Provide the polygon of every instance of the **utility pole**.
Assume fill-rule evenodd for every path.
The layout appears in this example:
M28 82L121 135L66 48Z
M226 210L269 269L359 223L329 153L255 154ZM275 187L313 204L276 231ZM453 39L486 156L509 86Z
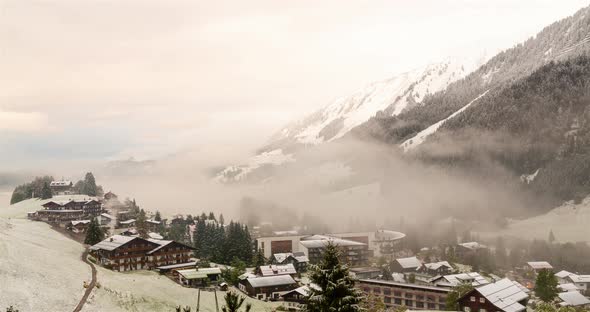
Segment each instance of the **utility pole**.
M201 290L199 287L198 292L198 299L196 312L199 312L200 302L200 294Z
M215 301L216 305L216 312L219 312L218 300L217 295L216 289L214 288Z

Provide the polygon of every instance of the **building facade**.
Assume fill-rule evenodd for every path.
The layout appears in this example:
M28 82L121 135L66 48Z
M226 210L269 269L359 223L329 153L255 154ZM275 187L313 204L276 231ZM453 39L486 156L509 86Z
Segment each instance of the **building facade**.
M362 290L366 295L373 294L384 302L387 308L396 308L404 306L411 310L446 310L446 299L450 289L413 284L402 283L380 280L362 279L357 282L356 287Z

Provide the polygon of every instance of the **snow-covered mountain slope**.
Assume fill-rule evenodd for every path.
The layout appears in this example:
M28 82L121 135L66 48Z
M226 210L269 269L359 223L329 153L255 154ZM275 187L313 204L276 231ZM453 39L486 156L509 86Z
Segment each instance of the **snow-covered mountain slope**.
M425 96L444 89L451 83L464 77L474 69L474 64L462 64L451 60L439 63L433 64L426 67L401 74L389 79L373 83L349 96L340 98L329 105L309 116L286 127L271 139L271 146L279 142L313 145L334 140L343 136L353 128L363 123L381 111L388 115L394 116L399 114L407 108L421 102Z
M288 125L271 138L269 143L256 155L241 165L228 166L216 175L215 180L222 182L234 182L243 180L256 169L266 165L279 165L285 162L295 161L295 153L298 148L304 146L313 146L341 138L354 128L368 120L380 112L389 116L396 116L405 110L420 103L426 96L445 89L450 84L463 78L477 67L480 63L469 61L461 61L448 60L443 62L432 64L425 67L401 74L389 79L373 83L349 96L340 98L318 111L303 119Z
M425 129L420 132L413 137L403 142L400 146L406 152L414 148L423 143L426 138L436 132L446 121L451 119L463 112L475 102L487 94L489 90L487 90L460 109L452 114L448 117L444 119L439 121Z

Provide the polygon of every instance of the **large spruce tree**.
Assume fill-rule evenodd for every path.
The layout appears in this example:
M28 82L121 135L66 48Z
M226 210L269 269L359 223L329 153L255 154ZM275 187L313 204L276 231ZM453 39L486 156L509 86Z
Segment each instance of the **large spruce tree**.
M556 277L553 272L553 271L545 269L541 269L538 273L534 289L535 295L545 302L550 302L557 297L558 290L557 288L558 282Z
M102 241L104 238L104 233L100 227L100 226L96 218L93 218L90 223L88 227L86 237L84 243L89 245L93 245L98 243Z
M48 182L46 182L48 181L44 182L43 187L41 191L41 199L49 199L53 197L51 189Z
M306 311L311 312L337 311L344 312L353 312L362 311L360 304L363 298L362 292L354 287L354 280L350 277L348 267L340 263L339 256L341 251L329 241L325 248L324 257L319 264L310 266L310 279L312 283L316 284L319 288L310 287L310 291L306 301Z

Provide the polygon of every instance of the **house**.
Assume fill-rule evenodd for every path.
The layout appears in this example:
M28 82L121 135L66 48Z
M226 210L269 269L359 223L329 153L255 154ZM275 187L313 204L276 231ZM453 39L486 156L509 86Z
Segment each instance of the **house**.
M349 269L350 275L357 279L373 279L377 278L382 274L382 270L380 268L372 267L360 267L358 268L353 268Z
M163 236L158 233L152 232L150 232L147 234L149 238L159 240L163 240L164 238Z
M82 233L86 232L87 229L91 221L92 220L75 220L69 222L66 227L69 230L75 233Z
M410 273L415 272L422 266L422 262L416 257L408 257L406 258L399 258L392 262L391 267L392 272L403 273Z
M191 269L177 270L178 276L178 280L180 284L184 286L195 287L202 287L207 286L211 284L216 284L220 280L221 274L221 268L193 268Z
M478 242L465 242L457 245L455 249L455 252L458 257L462 257L470 254L474 254L481 250L484 250L489 248L485 245Z
M302 252L296 252L294 253L278 253L273 255L272 262L274 264L289 264L287 263L293 264L298 273L306 272L309 261L307 256Z
M256 269L256 274L266 277L266 276L289 275L293 277L297 276L297 272L293 264L289 263L288 264L280 265L267 265L261 266Z
M190 262L182 263L169 265L161 266L156 267L156 271L157 269L161 274L165 274L170 273L174 276L176 277L178 276L178 272L179 270L183 270L191 268L196 268L198 262L194 261Z
M565 270L563 270L556 273L555 274L556 278L557 277L559 284L563 284L571 282L566 278L571 275L576 275L573 273L569 272Z
M580 307L586 307L590 306L590 300L586 297L582 295L579 291L571 291L567 292L563 292L558 294L559 299L561 300L560 304L561 306Z
M51 190L53 195L68 195L73 194L73 184L71 181L67 180L61 180L57 181L52 181L49 186Z
M517 282L512 281L508 279L503 279L497 282L476 288L467 293L458 300L459 306L461 311L469 312L484 311L495 311L516 312L525 311L529 297L529 290Z
M112 192L110 191L106 193L105 192L104 196L103 196L106 201L117 200L118 200L118 196Z
M118 224L119 227L134 227L135 225L136 220L134 219L128 219L130 220L119 221Z
M553 270L553 267L548 262L544 261L530 261L532 262L527 262L527 269L531 271L534 271L536 275L540 270L546 269L547 270Z
M111 215L107 213L101 213L100 218L100 224L104 226L104 225L108 225L111 224L112 221L116 219Z
M74 199L57 199L57 198L48 201L41 206L45 209L37 211L37 218L44 221L53 222L65 222L80 219L84 217L91 218L99 216L102 210L102 204L94 198Z
M424 274L432 276L444 275L448 275L452 273L453 269L453 267L446 261L439 261L441 262L427 263L423 264L422 266L417 269L418 273Z
M452 288L458 286L462 284L468 283L475 287L486 285L490 283L488 280L476 272L468 272L470 273L450 274L452 275L437 276L429 280L430 284L440 287L445 287Z
M158 231L159 228L161 224L161 221L151 220L146 220L146 224L149 231L155 232Z
M446 298L451 290L447 288L396 282L392 281L365 279L361 279L354 285L367 295L372 294L382 300L388 309L398 308L403 306L409 309L416 310L445 310L446 306Z
M568 276L567 275L566 280L574 284L581 290L585 292L589 289L590 289L590 275L582 275L572 274Z
M580 291L580 287L579 289L575 284L571 283L563 283L565 284L560 284L556 287L563 292L578 291Z
M239 282L239 289L246 293L250 296L260 300L271 299L278 299L282 293L292 290L298 287L296 281L289 275L277 275L273 276L248 278L247 278Z
M129 236L138 236L138 231L134 228L129 228L124 231L120 233L120 235Z
M307 297L309 296L311 288L318 289L320 288L318 286L314 284L309 284L311 285L305 285L286 292L281 295L281 297L284 301L289 302L294 302L302 304L305 303Z
M319 263L323 258L324 250L328 244L332 244L340 249L340 260L344 263L346 263L352 267L367 265L370 254L368 247L368 244L346 239L339 238L323 235L313 235L301 239L300 243L303 253L307 255L310 263L315 264Z
M114 235L90 247L90 253L96 260L98 264L115 271L125 271L145 269L151 269L162 266L189 262L190 257L194 248L174 241L169 241L149 239L145 239L135 236Z

